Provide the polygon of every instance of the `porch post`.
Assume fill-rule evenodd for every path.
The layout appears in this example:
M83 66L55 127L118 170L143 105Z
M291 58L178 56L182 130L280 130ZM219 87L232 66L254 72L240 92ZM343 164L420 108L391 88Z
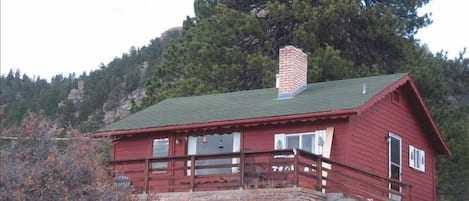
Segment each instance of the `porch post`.
M240 152L240 178L241 184L240 188L244 188L245 186L245 155L244 150Z
M406 199L404 200L411 201L412 200L411 191L412 186L410 185L406 185L407 192L406 195Z
M148 187L149 181L149 160L147 157L145 160L144 176L144 193L146 194L148 193L149 185Z
M295 148L294 150L294 154L295 152L294 159L294 186L296 187L300 187L298 186L299 182L299 178L297 177L299 177L298 172L299 172L298 163L299 158L298 154L299 154L296 150Z
M191 177L190 192L194 192L195 180L195 155L191 155L191 175L190 173Z
M322 156L317 156L316 165L317 180L318 184L317 190L321 192L322 192Z

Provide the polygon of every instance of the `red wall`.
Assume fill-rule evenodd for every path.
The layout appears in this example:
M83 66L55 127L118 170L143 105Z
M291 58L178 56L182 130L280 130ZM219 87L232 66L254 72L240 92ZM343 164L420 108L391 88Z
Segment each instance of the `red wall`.
M113 160L138 159L148 158L152 157L153 139L160 138L164 138L168 137L170 141L169 150L169 154L174 154L175 150L175 145L170 142L174 141L175 137L164 133L154 133L152 134L146 134L137 136L129 137L122 137L114 142L113 147ZM142 192L144 184L143 182L144 172L144 161L137 164L128 164L118 165L114 166L114 172L125 172L124 175L129 176L133 187L135 187L138 192ZM168 175L171 173L155 173L149 172L150 180L150 186L155 186L168 185L168 181L152 181L152 178L157 178L160 174ZM126 172L130 170L136 171L138 172ZM170 162L169 166L178 164L171 164ZM163 192L166 190L158 190Z
M241 146L249 150L272 150L274 147L274 135L282 133L297 133L308 132L334 127L334 136L332 150L333 153L331 157L335 160L344 161L345 149L346 140L347 118L342 119L328 120L319 120L311 122L305 122L290 124L283 124L240 128L236 130L225 131L223 130L215 130L210 132L216 133L237 132L241 132ZM113 160L118 160L151 157L152 155L152 140L157 138L168 137L170 138L170 154L175 155L185 155L187 151L186 149L187 145L186 139L182 134L178 134L178 138L181 139L181 143L177 145L174 142L176 134L172 133L155 133L153 134L142 134L138 137L123 137L116 141L114 145L113 156Z
M242 146L250 150L274 150L274 135L283 133L288 134L300 133L309 132L325 129L329 127L334 127L334 133L331 158L338 161L343 161L345 152L345 147L344 147L346 139L347 119L338 119L334 120L319 120L311 122L288 124L270 125L258 127L253 127L247 128L242 131Z
M386 137L390 131L402 138L402 181L413 184L412 192L414 200L435 200L435 152L428 137L426 136L424 128L415 114L417 111L412 107L411 102L405 91L401 91L399 105L392 102L389 95L358 115L348 118L321 120L283 124L246 127L240 127L232 131L241 132L241 146L250 150L270 150L274 148L274 135L280 133L297 133L313 131L330 127L334 127L334 137L332 147L331 159L351 165L380 175L388 178L388 142ZM170 155L186 155L186 140L182 133L153 133L131 138L120 138L114 146L113 155L115 160L151 157L152 153L152 140L159 137L170 137ZM425 151L425 173L409 167L409 144ZM181 144L175 145L176 135L181 139ZM172 164L178 166L184 166L184 163ZM216 133L225 131L212 131Z
M331 158L340 161L344 161L345 150L345 146L347 140L346 131L348 124L348 119L344 118L332 120L318 120L310 122L300 122L296 123L249 127L240 128L236 130L214 130L209 133L241 132L241 146L250 151L261 150L272 150L274 147L274 135L282 133L299 133L308 132L334 127L334 135ZM152 143L153 139L165 137L169 137L170 143L169 151L171 155L186 155L187 142L185 136L181 133L177 134L173 133L152 133L148 134L141 134L137 137L122 137L116 141L113 147L113 160L120 160L152 157ZM122 171L126 171L130 169L137 169L142 170L143 165L126 165L124 166L118 166L113 170ZM143 181L137 181L135 178L144 176L142 172L137 174L127 175L131 177L134 186L143 188ZM178 167L186 166L184 162L177 162L168 165ZM185 174L184 171L178 171L171 174L181 176ZM177 146L175 142L176 137L182 140ZM159 175L150 175L154 177ZM191 133L194 134L201 134L199 133Z
M152 151L152 137L148 136L141 137L140 135L140 137L136 137L130 138L123 137L115 141L114 145L113 156L113 160L120 160L140 158L151 157Z
M405 91L400 90L400 100L398 104L390 100L392 95L388 95L373 106L365 111L361 115L350 117L350 132L351 138L349 146L350 148L347 157L347 163L378 174L382 176L388 177L388 145L387 136L389 132L393 133L401 137L402 149L402 172L402 181L413 184L412 191L413 200L435 200L435 183L434 179L435 157L435 153L428 136L426 136L424 128L415 115L417 111L411 106L409 96L406 96ZM425 172L421 172L409 167L409 144L425 151Z

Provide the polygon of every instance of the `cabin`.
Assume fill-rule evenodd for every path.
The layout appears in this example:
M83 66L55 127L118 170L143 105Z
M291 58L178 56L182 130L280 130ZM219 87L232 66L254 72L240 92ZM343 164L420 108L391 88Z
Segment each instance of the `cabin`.
M342 193L360 200L436 200L436 155L452 156L450 151L409 74L393 74L307 84L307 55L296 47L287 46L279 50L279 71L276 88L272 88L188 97L170 98L109 125L94 133L94 137L110 137L113 141L110 165L117 178L125 178L137 193L189 192L237 189L290 188L302 188L321 193Z

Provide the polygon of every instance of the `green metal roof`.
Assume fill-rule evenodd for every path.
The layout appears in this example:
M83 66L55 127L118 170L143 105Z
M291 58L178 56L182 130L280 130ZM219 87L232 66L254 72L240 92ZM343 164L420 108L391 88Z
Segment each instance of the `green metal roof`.
M214 122L218 121L235 120L257 118L309 113L333 111L358 108L371 98L378 94L387 87L405 76L407 74L393 74L391 75L386 75L334 81L308 84L307 88L302 92L294 97L289 99L277 100L277 88L261 89L209 95L174 98L167 99L130 116L109 125L98 131L101 132L159 127ZM366 94L362 94L363 85L366 85Z

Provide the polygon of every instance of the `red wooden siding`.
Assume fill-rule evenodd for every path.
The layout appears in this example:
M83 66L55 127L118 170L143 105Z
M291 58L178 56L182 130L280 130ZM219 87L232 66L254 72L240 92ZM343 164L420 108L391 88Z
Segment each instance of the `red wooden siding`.
M334 133L331 154L331 159L342 162L345 161L346 148L348 137L347 133L348 125L348 118L343 118L341 119L337 119L319 120L305 123L283 124L272 126L257 127L244 130L243 133L242 143L247 150L270 150L274 149L274 135L282 133L289 134L309 132L332 127L334 128ZM328 188L337 189L335 184L330 182L326 184ZM335 178L335 176L332 172L327 178ZM332 169L341 171L338 168L333 166Z
M174 136L164 135L154 133L156 134L149 134L138 136L127 137L123 137L118 140L114 143L113 160L138 159L144 158L148 158L152 157L153 151L153 139L169 137L169 154L174 154L175 152L174 140ZM130 170L139 171L141 172L125 173L125 175L130 177L132 184L135 188L139 189L143 188L144 184L142 179L134 179L137 178L143 178L144 176L143 172L144 166L142 165L123 165L121 166L114 166L114 171L118 173L121 172L126 172ZM159 184L153 186L164 185L168 185L168 181L151 181L152 178L158 177L159 174L170 174L168 173L150 173L150 184ZM176 164L167 164L170 165L178 165Z
M153 137L146 135L148 136L138 136L140 137L135 136L130 138L123 137L116 141L114 145L114 156L113 160L118 160L131 159L140 158L151 157L152 153L152 143Z
M344 145L346 140L347 119L343 119L327 120L319 120L311 122L301 123L300 122L287 124L270 125L259 127L253 127L247 128L242 131L242 141L241 143L245 149L252 150L270 150L274 149L274 135L283 133L288 134L310 132L323 129L330 127L334 127L334 136L331 154L331 158L337 161L344 161L345 149Z
M256 151L274 149L274 135L281 133L287 134L309 132L334 127L334 136L332 146L331 159L340 162L387 177L389 173L388 166L388 142L387 137L390 132L402 138L402 160L401 165L402 181L413 184L412 193L413 200L435 200L435 151L432 142L427 134L425 127L418 115L418 111L412 103L416 102L409 94L405 85L398 89L400 96L398 103L391 100L391 93L371 107L357 115L346 118L328 119L290 123L283 123L245 127L241 126L230 130L216 130L206 131L204 134L237 132L241 133L241 149ZM173 156L187 155L187 136L194 135L201 135L201 132L173 133L165 133L141 134L130 137L123 137L117 140L113 147L113 160L117 160L152 157L152 139L164 137L169 137L169 154ZM409 144L425 151L425 173L409 167ZM181 161L169 165L175 167L185 167L185 162ZM185 175L184 171L170 173L174 175ZM175 144L175 138L180 138L180 144ZM328 187L334 188L333 184L327 184ZM333 171L342 171L333 167ZM336 175L328 175L330 179ZM383 183L383 187L387 188L387 184ZM344 182L354 182L344 180ZM135 185L139 185L137 180Z
M347 140L346 131L348 124L348 120L345 118L342 119L328 120L319 120L311 122L302 122L286 124L282 124L242 128L235 130L225 131L227 130L214 130L209 133L216 133L241 132L241 147L242 147L248 150L272 150L274 147L274 135L281 133L299 133L308 132L334 127L334 137L332 149L332 154L331 158L335 160L342 161L345 159L345 145ZM158 138L165 137L160 134L148 134L139 137L123 138L119 139L114 146L114 156L113 160L118 160L138 158L152 157L152 140ZM178 134L177 136L173 133L170 134L170 155L187 155L187 139L185 135ZM200 135L200 133L188 133L187 136L194 135ZM181 140L179 144L175 144L176 137Z
M350 129L351 139L349 142L349 147L350 159L346 161L353 166L361 168L365 170L374 172L383 176L388 176L388 145L387 136L389 132L393 133L401 137L402 141L402 160L401 165L402 181L413 184L412 192L413 200L435 200L434 162L435 158L435 152L427 135L424 128L417 118L416 111L410 104L411 99L407 95L404 90L400 90L400 99L398 104L392 101L390 94L370 108L359 115L350 118ZM425 172L421 172L409 167L409 144L425 151Z
M153 139L165 138L169 138L169 155L185 155L185 141L183 136L176 136L181 140L180 144L176 145L175 142L176 137L174 133L154 133L152 134L143 134L135 136L127 137L122 137L115 141L113 147L113 160L136 159L143 158L152 157L153 143Z
M240 128L237 130L213 130L209 133L226 133L235 131L241 133L241 147L245 150L272 150L274 147L274 135L281 133L287 134L308 132L334 127L334 136L332 148L331 158L338 161L344 161L346 151L345 145L347 140L346 131L348 124L348 118L339 119L320 120L309 122L301 122L286 124L282 124ZM163 135L159 133L141 135L138 137L121 138L115 143L113 152L114 156L113 160L117 160L141 158L152 157L152 143L153 139L165 137L169 137L169 153L174 156L187 155L187 141L186 134L180 134L170 133ZM184 162L177 162L169 165L177 167L182 167L186 165ZM118 167L123 171L128 170L133 168L138 169L142 169L142 167L132 167L126 166L124 167ZM133 185L140 186L144 184L139 181L133 181ZM181 176L186 173L179 171L171 174ZM175 141L176 137L180 139L180 143L176 145ZM187 133L187 135L200 135L200 133ZM127 175L132 177L133 175ZM138 175L140 178L142 175Z

